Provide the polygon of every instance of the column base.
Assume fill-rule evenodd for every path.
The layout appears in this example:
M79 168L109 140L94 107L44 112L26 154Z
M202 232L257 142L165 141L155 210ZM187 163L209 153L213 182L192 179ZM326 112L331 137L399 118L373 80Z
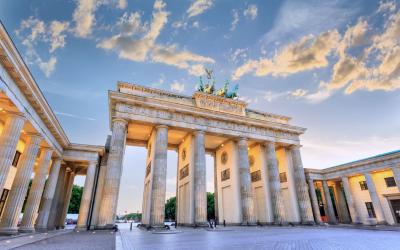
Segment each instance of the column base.
M255 222L243 222L239 225L244 226L257 226L257 223Z
M75 232L77 230L83 231L87 231L87 226L85 225L78 225L74 228Z
M197 222L192 226L197 227L209 227L209 226L208 222Z
M312 226L316 224L314 221L305 221L300 223L302 224L300 225L303 225Z
M115 226L117 225L113 224L107 224L105 225L98 225L94 226L94 229L97 230L115 230Z
M47 232L53 230L47 227L35 227L35 231L38 232Z
M140 229L144 229L150 231L150 230L157 231L162 231L169 230L169 228L164 225L154 225L140 224L139 227Z
M28 227L20 227L18 230L18 232L23 233L33 233L35 232L35 228L31 227L30 228Z
M0 235L9 236L13 235L17 235L18 233L18 228L1 228L0 231Z

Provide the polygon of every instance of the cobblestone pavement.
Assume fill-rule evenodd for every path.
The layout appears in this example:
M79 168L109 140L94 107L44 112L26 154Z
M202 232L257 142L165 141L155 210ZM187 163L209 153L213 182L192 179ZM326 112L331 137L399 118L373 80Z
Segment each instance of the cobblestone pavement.
M178 229L181 231L176 233L156 234L136 229L132 231L123 228L118 234L116 238L117 250L144 249L227 249L231 250L236 249L331 249L347 249L351 250L362 249L374 249L372 250L382 249L386 250L395 249L400 250L400 232L392 231L375 231L358 229L315 227L256 227L252 228L238 227L232 227L225 230L209 231L202 229Z
M65 250L69 249L78 250L106 250L115 249L115 234L108 231L82 231L78 232L72 231L71 232L63 235L43 240L30 244L25 245L21 247L14 249L23 250Z

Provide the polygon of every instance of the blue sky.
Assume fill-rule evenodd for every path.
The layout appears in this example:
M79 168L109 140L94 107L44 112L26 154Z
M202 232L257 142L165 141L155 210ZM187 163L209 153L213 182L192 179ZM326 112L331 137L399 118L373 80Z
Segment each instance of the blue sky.
M121 80L191 95L205 66L214 70L219 87L227 80L239 84L239 97L249 102L250 108L291 116L293 123L308 129L302 139L302 154L305 167L323 168L392 150L399 149L400 101L400 22L399 1L354 1L299 1L295 0L275 1L234 1L220 0L163 1L86 0L53 1L33 0L12 0L0 2L0 17L72 142L103 145L109 132L107 90L116 90L116 81ZM145 151L140 148L128 148L126 153L119 211L140 211L142 197ZM176 155L171 151L168 163L168 194L173 195L176 169ZM208 179L210 186L212 179L211 162L208 158Z

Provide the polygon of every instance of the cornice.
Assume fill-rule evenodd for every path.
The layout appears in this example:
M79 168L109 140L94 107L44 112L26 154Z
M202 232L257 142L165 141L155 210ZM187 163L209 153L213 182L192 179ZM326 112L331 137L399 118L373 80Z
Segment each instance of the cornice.
M134 104L140 106L153 108L181 113L194 115L210 119L223 120L238 124L244 124L271 129L284 132L287 132L299 135L304 133L306 129L288 124L262 120L243 116L215 111L211 110L207 110L193 106L183 105L185 104L179 104L160 99L151 99L151 103L147 97L113 91L109 91L109 106L110 122L115 109L116 103Z
M5 28L1 22L0 24L0 38L3 46L0 46L0 58L4 66L17 85L37 114L42 120L59 144L63 147L68 146L70 142L60 124L46 100L29 70L12 40L10 38Z

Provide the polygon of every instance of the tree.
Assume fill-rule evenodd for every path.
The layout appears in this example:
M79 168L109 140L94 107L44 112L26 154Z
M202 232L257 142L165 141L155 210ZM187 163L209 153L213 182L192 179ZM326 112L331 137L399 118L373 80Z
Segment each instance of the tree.
M79 213L80 204L83 191L83 187L77 186L78 185L73 185L71 197L68 209L68 213L77 214Z
M213 219L215 219L215 208L214 197L214 193L208 192L207 193L207 218L208 220Z
M176 197L170 197L172 198L168 199L165 205L165 219L174 220L175 220L176 210Z
M168 220L176 220L175 216L176 214L176 197L172 197L166 201L165 208L165 219ZM207 192L207 219L215 219L215 215L214 198L214 194L215 193Z

